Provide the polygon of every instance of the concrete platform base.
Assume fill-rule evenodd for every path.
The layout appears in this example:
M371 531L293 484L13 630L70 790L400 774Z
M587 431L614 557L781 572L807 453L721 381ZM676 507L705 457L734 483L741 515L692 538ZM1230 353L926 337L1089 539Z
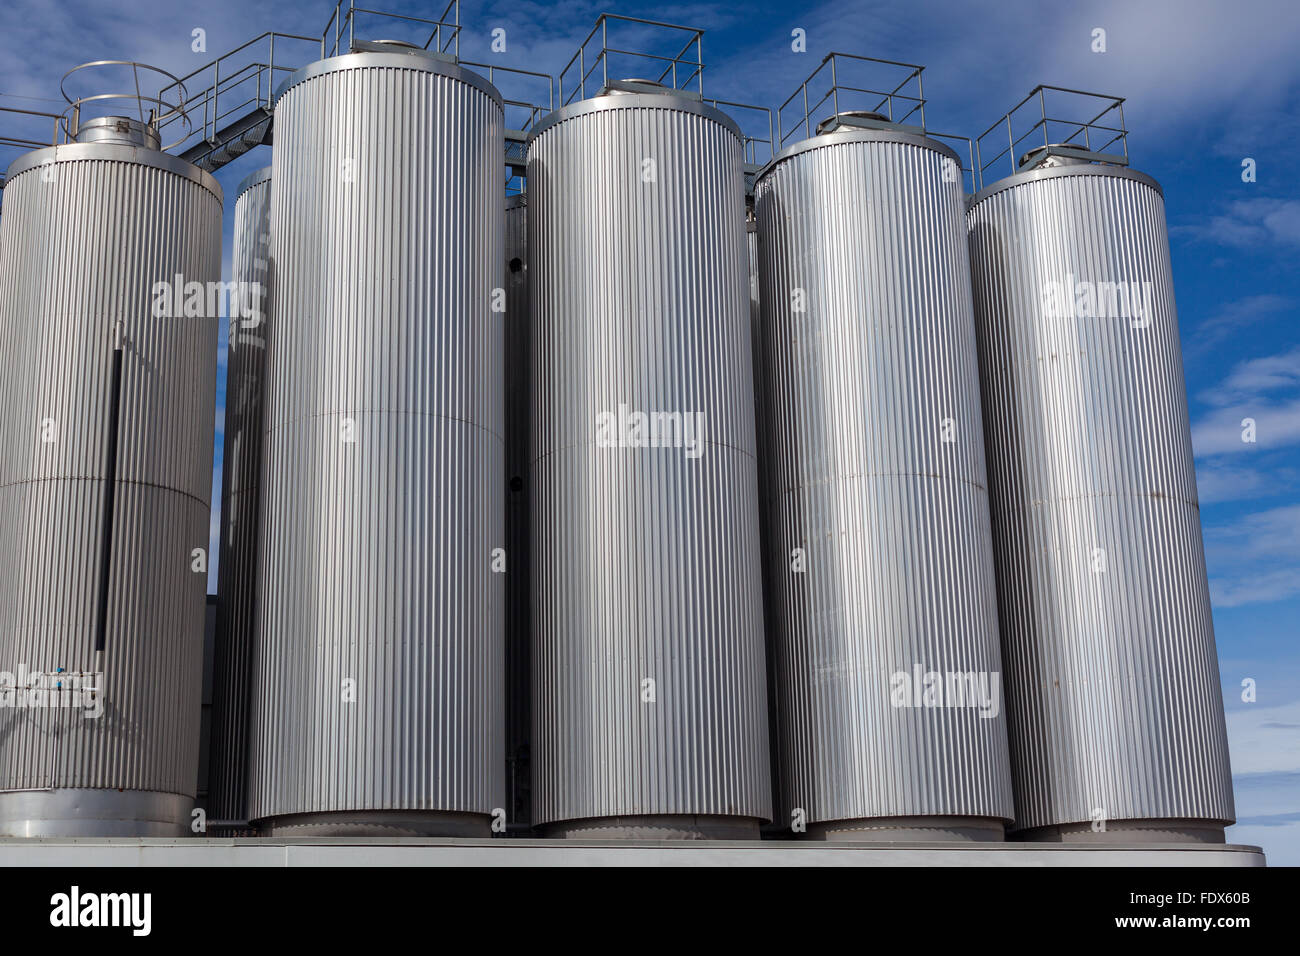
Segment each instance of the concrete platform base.
M760 821L752 818L704 815L644 815L640 816L590 818L555 823L545 826L545 836L559 839L596 841L617 840L706 840L721 841L744 840L756 841L760 839Z
M490 817L478 814L443 812L384 811L340 811L277 816L254 822L258 829L271 837L298 838L355 838L367 840L374 838L491 838Z
M858 819L813 823L808 826L808 839L875 843L886 842L927 843L931 842L970 841L1000 843L1004 841L1004 826L1001 820L966 817L929 816Z
M1094 831L1090 823L1067 824L1017 832L1010 835L1010 839L1029 842L1064 843L1110 843L1126 845L1156 843L1192 843L1225 844L1225 824L1192 820L1120 820L1108 822L1105 830Z
M197 837L186 839L0 839L0 867L13 866L350 866L858 866L871 867L922 866L1087 866L1253 867L1266 865L1259 847L1225 844L1117 844L947 842L894 844L850 842L667 840L595 840L372 838L285 838L230 839Z

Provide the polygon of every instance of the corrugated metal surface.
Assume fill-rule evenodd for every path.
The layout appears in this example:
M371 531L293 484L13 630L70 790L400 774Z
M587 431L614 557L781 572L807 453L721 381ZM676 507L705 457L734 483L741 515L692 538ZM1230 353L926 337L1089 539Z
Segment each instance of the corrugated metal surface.
M766 170L756 186L768 455L770 612L780 743L780 787L785 817L802 808L809 824L851 820L925 817L1010 818L1012 807L1005 720L997 693L1000 665L978 378L960 181L944 182L945 148L921 136L855 131L823 135L791 149ZM893 697L896 673L912 677L927 674L977 674L992 706L915 706L916 696Z
M274 326L268 344L259 615L250 814L255 818L325 812L407 811L409 817L455 812L484 815L504 804L503 606L505 574L493 573L493 550L504 547L503 319L491 302L503 279L503 115L499 97L486 81L445 62L418 55L365 53L321 61L292 78L276 104L273 241Z
M1136 818L1232 820L1234 813L1162 195L1153 180L1125 169L1075 166L1017 176L977 196L968 216L985 411L1018 829L1089 821L1096 811L1111 821ZM1150 282L1149 325L1135 329L1133 317L1047 316L1043 292L1055 283Z
M507 485L505 506L507 564L505 621L506 645L506 769L511 823L527 825L531 822L531 776L529 758L531 714L529 554L528 459L531 406L527 254L526 201L523 195L508 198L505 215L505 265L504 286L507 298L505 341L505 472Z
M193 798L197 778L206 574L191 571L191 549L208 547L217 318L154 318L154 282L217 280L220 274L221 193L214 180L170 156L123 146L73 144L29 154L13 166L6 192L0 272L6 275L0 306L0 669L93 671L111 370L117 324L123 346L114 526L105 650L105 714L97 721L72 713L0 708L0 790L105 788L164 792Z
M615 94L569 106L544 121L528 152L530 288L533 323L532 525L534 821L682 815L770 819L770 804L752 377L740 140L731 122L713 109L668 94ZM631 411L703 414L704 442L693 460L682 447L598 447L597 415L617 413L620 403ZM688 833L695 823L667 821Z
M788 821L781 810L780 784L781 772L780 742L782 735L773 668L775 652L773 647L771 561L766 557L770 554L772 535L769 517L771 512L766 463L770 453L767 446L768 414L764 383L764 366L758 247L758 225L753 213L752 196L748 197L745 222L749 270L751 355L754 392L757 485L759 493L760 577L762 583L764 644L767 663L767 694L769 741L770 791L775 818L763 828L763 833L780 832L786 829Z
M256 618L257 558L261 484L265 343L268 328L270 243L271 167L266 167L247 178L241 185L235 208L231 279L236 283L256 284L261 291L247 304L260 314L233 313L229 323L222 482L221 533L208 811L210 820L240 822L248 820L248 765L250 730L250 699Z

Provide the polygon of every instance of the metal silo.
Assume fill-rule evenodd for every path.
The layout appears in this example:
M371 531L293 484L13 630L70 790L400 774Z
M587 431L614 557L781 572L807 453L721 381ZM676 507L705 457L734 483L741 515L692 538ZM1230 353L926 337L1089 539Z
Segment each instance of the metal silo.
M247 176L238 186L233 233L232 280L241 291L241 310L230 309L228 340L221 511L221 529L208 814L210 832L218 821L237 829L248 822L248 779L250 696L256 623L258 535L260 505L264 378L269 297L271 176L269 165Z
M979 191L969 203L968 222L981 366L1018 830L1023 838L1051 840L1193 840L1220 842L1234 815L1223 707L1219 684L1162 192L1157 182L1104 150L1125 141L1120 102L1110 99L1097 120L1070 126L1064 143L1029 150L1014 174ZM1042 106L1042 119L1032 129L1045 144L1065 110L1046 101L1071 92L1041 86L1021 106ZM1011 133L1015 111L1005 119L1011 160L1023 148Z
M733 121L692 94L645 83L611 83L600 95L561 107L534 127L528 146L528 238L533 360L531 482L534 821L563 836L757 837L759 822L771 817L741 137Z
M1001 839L1012 812L977 364L963 214L964 193L958 155L923 131L888 118L899 110L894 96L889 114L843 111L818 124L810 137L783 149L759 176L756 193L766 420L770 601L781 807L786 825L813 838L851 840Z
M160 150L155 127L122 117L83 118L75 142L27 153L8 168L0 242L0 369L0 673L0 836L188 836L198 771L217 333L211 285L220 278L222 191L211 176Z
M505 252L504 288L506 293L505 336L505 461L506 489L505 522L507 565L505 617L506 701L506 767L510 822L526 827L531 822L529 753L531 714L531 679L529 663L530 630L529 515L529 427L531 411L528 284L527 279L527 202L523 194L506 199L504 240Z
M308 834L483 834L504 797L503 617L505 568L504 537L502 225L503 122L501 97L486 80L438 55L413 50L346 54L313 63L284 82L275 105L272 331L268 342L258 615L250 815L275 831Z

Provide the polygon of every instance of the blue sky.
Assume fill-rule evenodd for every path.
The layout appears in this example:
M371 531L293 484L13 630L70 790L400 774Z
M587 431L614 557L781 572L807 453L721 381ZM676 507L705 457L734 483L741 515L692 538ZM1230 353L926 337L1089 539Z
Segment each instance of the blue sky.
M1272 863L1300 864L1300 463L1300 160L1300 5L1291 0L1105 0L1065 4L1011 0L979 5L951 0L839 1L816 4L667 4L464 2L462 57L551 73L559 72L603 10L704 28L705 95L776 107L831 49L923 64L929 127L970 136L982 131L1039 82L1124 96L1132 164L1162 182L1165 192L1221 670L1226 703L1239 819L1228 839L1263 846ZM317 35L333 10L330 2L199 2L6 0L6 29L0 40L0 105L40 108L39 99L56 100L63 71L88 59L137 59L183 75L265 30ZM261 147L217 174L226 192L227 271L235 185L270 159ZM435 18L443 5L383 1L368 6ZM506 29L506 52L490 52L491 30ZM1241 442L1241 420L1256 420L1257 442ZM806 30L807 53L791 51L791 30ZM206 29L207 54L191 51L194 28ZM1256 160L1257 182L1242 182L1242 159ZM1092 52L1093 29L1106 29L1106 53ZM1241 701L1243 679L1256 681L1256 701ZM218 434L213 487L219 489L220 439Z

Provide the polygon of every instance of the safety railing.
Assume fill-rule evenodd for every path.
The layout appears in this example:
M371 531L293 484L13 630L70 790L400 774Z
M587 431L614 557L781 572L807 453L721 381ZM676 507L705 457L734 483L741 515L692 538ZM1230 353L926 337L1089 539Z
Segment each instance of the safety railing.
M382 19L386 27L406 33L413 45L432 52L459 57L460 19L460 0L450 0L437 19L426 18L356 7L353 0L339 0L321 36L322 58L352 51L355 42L356 23L361 17ZM428 36L422 43L418 40L427 32ZM390 39L407 40L405 36Z
M735 119L742 132L745 162L757 166L767 162L775 155L774 118L770 108L716 99L704 100Z
M778 152L802 129L805 138L813 136L829 121L844 112L855 111L878 114L891 124L913 126L924 131L925 123L922 66L838 52L828 53L813 72L777 109L776 122L779 131Z
M972 138L956 134L941 133L931 130L926 130L925 135L930 138L945 141L957 152L959 157L958 168L962 178L963 186L966 192L973 192L977 190L978 176L975 143Z
M0 104L0 188L4 186L6 172L10 163L23 153L36 149L58 145L62 113L52 112ZM33 104L47 101L32 99Z
M260 110L270 111L273 107L275 90L281 80L307 63L323 55L324 47L321 38L268 31L177 80L177 87L207 85L190 96L185 111L195 121L202 117L201 126L193 126L175 145L186 146L194 135L211 144L216 141L218 132ZM172 120L160 123L160 131L172 124Z
M702 30L674 24L611 14L601 14L596 25L558 76L561 104L565 105L608 88L611 77L611 58L619 57L638 64L632 72L636 73L649 66L647 81L685 91L694 83L696 93L702 96L702 77L704 66L702 59ZM611 45L610 36L611 24L617 34L639 35L635 43L641 43L641 49L627 49ZM613 79L623 80L629 77L616 65ZM663 50L674 51L684 35L685 42L675 54ZM566 78L570 78L570 94L565 94ZM599 70L599 89L592 81ZM594 49L595 42L599 42L599 50Z
M1123 114L1123 98L1040 84L1031 93L975 139L975 160L978 166L980 189L987 181L1017 172L1031 151L1041 148L1049 151L1061 147L1074 157L1120 165L1128 165L1127 136ZM1001 164L1006 173L991 172L995 164ZM999 148L987 160L984 153Z
M555 108L556 95L555 78L548 74L499 65L461 60L460 65L482 73L501 92L506 113L506 127L525 132L544 116Z
M165 126L173 126L173 135L178 134L173 125L179 123L183 128L176 140L163 144L162 149L172 149L188 137L192 127L187 111L184 84L172 74L159 68L135 61L113 60L99 60L82 64L69 70L60 81L60 91L67 105L60 121L60 129L67 140L74 140L81 125L90 119L121 114L123 102L133 104L139 122L160 132ZM129 69L132 90L75 95L77 85L84 79L79 75L88 70L97 70L99 78L113 71L122 76ZM172 81L161 86L153 96L148 92L158 80L149 78L155 75ZM121 80L95 79L95 88ZM141 72L147 74L142 84Z
M63 113L57 113L0 105L0 147L35 149L58 144ZM36 129L48 124L49 136L36 135ZM27 136L19 132L29 132Z

